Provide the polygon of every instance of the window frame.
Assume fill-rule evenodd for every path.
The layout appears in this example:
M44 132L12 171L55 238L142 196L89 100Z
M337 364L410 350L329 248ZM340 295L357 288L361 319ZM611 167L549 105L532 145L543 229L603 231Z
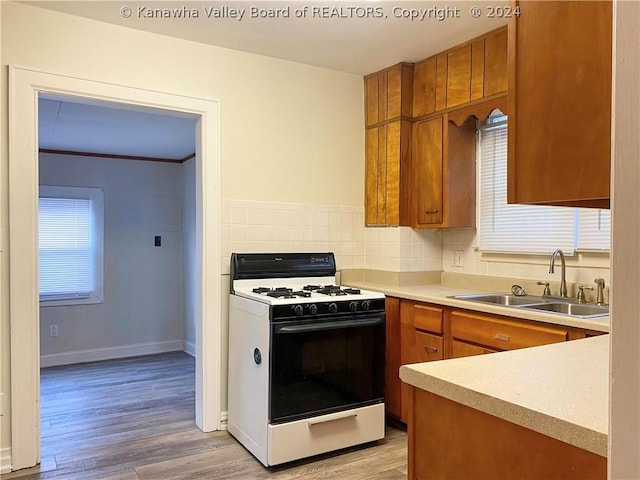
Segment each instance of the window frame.
M88 187L40 185L39 190L39 198L53 198L86 199L90 200L92 223L91 227L93 272L93 284L88 296L62 295L58 296L48 295L44 297L39 293L40 307L100 304L104 302L104 192L102 188ZM41 214L38 209L38 219Z
M554 207L539 205L518 205L518 207L526 208L555 209L564 209L563 215L573 218L573 224L572 228L573 234L572 245L563 247L566 255L576 255L580 253L587 252L610 254L611 245L610 218L603 219L602 214L607 210L572 207ZM512 245L506 245L502 248L495 244L482 244L483 235L481 231L482 225L482 197L488 193L482 188L483 169L482 160L482 138L481 131L486 129L499 128L504 126L508 127L508 117L499 110L495 110L486 121L477 123L477 152L476 156L477 170L476 222L477 226L475 248L484 254L517 255L539 256L549 254L554 249L546 245L539 245L539 249L520 250ZM600 225L609 225L609 238L608 249L596 244L603 239L602 233L585 229L588 223ZM598 217L589 221L585 224L581 219L591 217ZM495 218L495 208L490 218Z

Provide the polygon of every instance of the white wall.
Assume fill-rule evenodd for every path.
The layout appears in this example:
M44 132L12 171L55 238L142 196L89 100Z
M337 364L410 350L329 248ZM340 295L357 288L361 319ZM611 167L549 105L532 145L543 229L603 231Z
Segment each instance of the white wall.
M443 235L442 260L442 269L447 272L503 277L532 279L537 281L560 282L559 269L553 274L548 274L550 255L533 255L493 254L483 253L477 250L476 231L471 229L446 230ZM585 252L566 257L566 282L587 285L594 285L594 278L604 278L608 287L610 280L610 255L606 253L589 253ZM451 265L451 250L463 251L464 267L455 267Z
M358 76L266 57L181 40L80 18L27 5L3 1L0 5L2 22L0 30L1 62L0 121L7 122L7 65L10 64L99 81L220 101L222 198L262 202L302 202L315 205L336 205L361 207L364 196L364 142L363 79ZM8 264L0 257L2 355L0 390L6 401L10 393L8 277ZM2 243L7 254L8 208L7 204L8 132L4 122L0 134L0 230L3 236ZM0 431L0 449L10 444L10 426L5 420ZM226 405L226 390L221 395ZM225 304L220 307L225 317Z
M182 231L183 257L183 274L184 322L184 338L188 352L194 354L196 337L195 333L196 305L195 284L197 271L195 262L196 244L196 221L195 214L196 210L195 185L195 169L196 159L191 159L181 164L182 178L182 213L183 227Z
M104 190L104 303L91 305L40 307L41 333L41 353L43 364L62 363L68 358L71 364L77 356L67 355L71 352L91 351L95 354L108 354L110 349L143 344L156 344L159 350L164 342L182 342L184 330L182 276L183 243L181 214L182 170L180 164L40 154L40 185L98 187ZM49 337L50 324L58 325L59 337ZM162 247L154 247L154 235L162 236ZM165 208L167 203L179 206L178 215L169 208ZM86 352L86 357L90 359L92 352Z

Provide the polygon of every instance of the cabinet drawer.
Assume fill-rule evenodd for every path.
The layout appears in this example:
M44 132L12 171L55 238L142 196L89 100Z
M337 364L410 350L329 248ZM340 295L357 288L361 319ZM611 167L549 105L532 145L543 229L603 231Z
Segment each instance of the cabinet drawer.
M503 350L509 350L533 346L567 341L569 332L565 329L534 325L484 316L476 315L464 312L451 311L451 330L453 338L473 343Z
M413 324L415 329L429 331L438 334L442 334L442 329L443 309L435 307L418 304L413 304Z
M452 343L451 354L451 358L456 358L472 356L484 354L494 353L497 351L492 349L483 347L457 340L453 340Z
M414 342L415 362L425 362L429 361L440 360L444 358L443 353L443 338L441 337L418 331L415 331Z

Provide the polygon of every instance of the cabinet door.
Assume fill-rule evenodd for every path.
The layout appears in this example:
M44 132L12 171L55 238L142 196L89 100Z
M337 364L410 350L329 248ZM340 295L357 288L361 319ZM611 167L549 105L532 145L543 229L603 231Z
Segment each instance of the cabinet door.
M486 97L506 92L507 90L507 30L503 30L486 37L484 41L484 91L483 95Z
M432 57L417 64L414 67L413 100L413 116L417 118L435 111L436 107L436 57Z
M471 61L472 53L472 45L466 45L453 50L447 54L447 107L450 108L470 101L471 97L471 71L472 65Z
M451 358L456 358L465 357L484 354L493 353L497 352L498 350L488 348L475 345L457 340L453 339L452 342Z
M367 226L388 226L409 225L409 188L402 186L410 183L411 139L411 123L406 121L396 121L366 130L365 198L365 221Z
M508 202L513 203L534 203L577 206L608 207L610 192L611 136L612 12L612 1L591 1L587 2L553 1L537 2L519 1L515 4L520 10L520 16L511 18L508 29L509 43L509 89Z
M389 120L399 119L401 117L411 118L413 81L413 64L402 63L390 68L365 77L365 126L370 127Z
M414 168L414 190L416 223L424 225L443 223L443 132L443 116L434 118L421 121L414 124L413 138L412 161Z
M399 370L401 363L401 353L400 346L401 342L400 327L400 300L396 298L387 297L385 301L386 325L386 349L385 353L386 357L385 374L385 406L387 413L397 418L401 418L401 387L402 383L399 377Z

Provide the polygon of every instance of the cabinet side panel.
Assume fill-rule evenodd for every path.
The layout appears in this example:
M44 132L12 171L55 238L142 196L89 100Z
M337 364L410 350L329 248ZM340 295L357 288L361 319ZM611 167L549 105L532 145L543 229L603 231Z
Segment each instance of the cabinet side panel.
M387 413L397 418L401 418L401 381L399 377L400 359L400 344L401 340L400 335L400 300L397 298L387 297L385 301L386 327L386 359L385 376L386 380L385 385L385 404Z
M475 123L473 119L469 119L460 128L451 122L447 121L447 135L444 173L445 179L445 208L447 212L446 227L464 227L471 228L475 227L476 213L476 154L476 146Z
M411 156L412 134L412 122L406 121L401 121L400 146L400 187L399 224L402 226L411 226L411 206L413 192L411 187L412 183L411 170L412 161Z

